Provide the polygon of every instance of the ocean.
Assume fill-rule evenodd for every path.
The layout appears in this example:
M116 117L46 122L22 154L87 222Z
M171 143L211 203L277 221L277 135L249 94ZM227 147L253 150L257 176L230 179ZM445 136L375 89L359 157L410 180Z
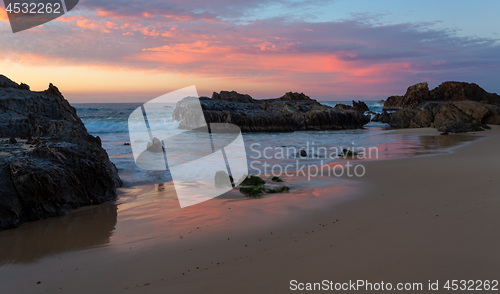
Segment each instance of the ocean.
M281 133L242 133L247 153L249 170L249 174L260 174L268 170L264 168L264 164L279 168L294 165L299 157L296 151L303 149L307 151L308 155L300 159L301 165L319 165L336 160L333 156L326 156L316 150L352 148L360 150L378 146L394 139L390 136L380 136L381 134L389 132L387 124L371 122L362 129L330 131L301 131ZM117 167L125 187L166 182L170 181L171 177L169 171L154 171L141 169L135 164L130 143L128 124L128 116L143 103L73 103L79 116L82 120L90 134L100 137L104 148L108 153L111 160ZM166 110L167 117L162 118L171 132L177 132L178 122L172 121L172 114L174 109L173 107ZM371 111L378 113L382 111L382 105L375 101L365 101ZM322 101L323 104L334 107L338 103L352 105L350 101ZM185 148L189 146L196 146L196 142L186 142ZM288 150L285 155L281 154L284 150Z

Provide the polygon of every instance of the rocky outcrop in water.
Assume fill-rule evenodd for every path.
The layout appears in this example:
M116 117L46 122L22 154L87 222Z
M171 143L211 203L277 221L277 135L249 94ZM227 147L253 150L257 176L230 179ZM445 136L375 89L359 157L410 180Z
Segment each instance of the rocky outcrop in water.
M355 109L349 109L341 110L323 105L302 93L295 93L289 92L280 98L256 100L249 96L235 92L224 92L214 93L211 98L204 97L200 99L205 118L208 123L229 123L237 125L245 132L285 132L301 130L329 130L352 129L360 128L370 121L370 117ZM192 113L189 106L190 98L186 98L177 103L173 116L174 120L180 121L180 128L192 125L199 125L200 118Z
M414 128L433 127L443 132L462 132L482 130L484 125L491 124L500 124L500 98L497 94L489 93L478 86L479 85L460 82L446 82L429 92L428 83L422 83L409 87L405 96L392 96L387 99L384 105L384 113L375 116L373 120L387 123L393 127L398 128Z
M339 104L335 105L334 109L337 110L343 110L341 111L350 110L354 110L363 113L370 111L369 107L367 106L365 102L359 101L357 102L353 100L352 103L353 104L352 106L343 104Z
M422 102L430 100L430 92L428 87L428 83L424 82L424 83L417 84L409 87L405 95L403 96L394 96L388 97L384 104L384 110L397 110L411 108L415 108L419 106Z
M116 190L121 184L116 167L110 161L107 154L101 145L100 138L91 136L77 115L75 110L64 98L57 88L51 84L47 90L39 92L30 91L29 86L15 83L4 76L0 75L0 139L0 200L0 229L13 228L24 222L62 215L73 209L87 205L102 203L116 198Z
M410 86L404 96L392 96L388 98L384 104L384 110L390 111L391 110L410 109L419 108L423 104L430 101L441 102L468 101L474 101L486 104L500 104L500 96L496 94L487 92L476 84L472 83L458 82L445 82L440 85L431 91L428 89L428 83L424 82L416 85Z

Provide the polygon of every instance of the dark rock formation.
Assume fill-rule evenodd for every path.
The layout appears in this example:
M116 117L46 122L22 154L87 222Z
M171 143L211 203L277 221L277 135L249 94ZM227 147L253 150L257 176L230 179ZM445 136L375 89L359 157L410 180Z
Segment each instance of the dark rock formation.
M370 111L368 106L364 102L360 101L357 102L353 100L352 102L353 106L351 106L343 104L339 104L335 105L334 109L337 110L343 110L341 111L350 110L354 110L363 113Z
M440 85L431 91L429 91L428 84L426 82L410 86L404 96L392 96L387 99L384 105L384 110L390 111L391 110L410 109L419 107L424 103L430 101L441 101L445 102L456 101L474 101L489 104L500 104L500 96L496 94L487 92L476 84L472 83L458 82L445 82Z
M233 92L214 93L212 98L200 98L201 103L206 121L210 123L231 123L239 126L243 132L284 132L300 130L332 130L360 128L369 122L369 117L354 109L339 110L323 105L303 94L290 92L277 99L270 99L256 100L247 95L240 94ZM186 98L177 103L172 119L180 121L180 128L190 128L203 125L203 119L196 115L188 105L193 102L192 98Z
M439 86L434 89L430 93L431 99L429 100L436 101L474 101L483 103L488 104L500 104L500 96L496 94L487 92L476 84L475 83L453 82L444 82Z
M424 82L424 83L417 84L409 87L405 95L403 96L392 96L388 98L384 104L384 110L397 110L407 108L415 108L419 106L422 102L430 100L430 92L428 87L428 83Z
M387 123L396 128L414 128L433 127L443 132L462 132L482 130L486 124L500 124L500 96L485 91L475 84L471 84L458 82L445 82L430 92L427 83L418 84L409 88L405 96L393 96L388 98L384 106L384 110L398 110L393 113L385 112L375 116L373 120Z
M286 92L285 95L277 99L284 101L304 101L306 100L315 101L303 93L291 92Z
M218 100L222 100L234 102L247 103L252 103L256 101L250 96L246 94L240 94L235 91L230 91L232 92L226 91L222 91L219 93L214 92L212 96L212 99Z
M51 84L46 91L38 92L29 91L27 86L21 86L5 77L0 75L0 138L14 138L18 142L14 145L0 144L0 229L15 227L24 222L62 215L77 207L105 202L116 198L116 190L121 184L116 168L110 161L107 154L101 146L100 138L91 136L86 130L82 122L78 117L75 110L64 98L57 88Z
M353 99L353 109L357 111L364 112L362 113L370 111L369 107L367 106L365 102L361 101L355 102Z

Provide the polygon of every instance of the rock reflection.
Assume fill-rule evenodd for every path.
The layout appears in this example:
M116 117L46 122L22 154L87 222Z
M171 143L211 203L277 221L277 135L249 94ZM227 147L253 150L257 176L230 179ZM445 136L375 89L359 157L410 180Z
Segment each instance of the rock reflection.
M66 252L86 249L108 244L117 222L117 206L113 203L105 203L100 205L85 207L76 210L63 217L48 219L24 224L17 228L0 232L0 266L9 263L31 263L48 256Z
M376 158L370 158L373 159L390 159L405 158L419 156L444 154L450 152L451 148L458 147L465 143L476 140L478 137L473 135L465 134L459 134L446 136L434 135L429 135L399 134L394 135L388 134L394 137L394 141L377 146L378 152Z

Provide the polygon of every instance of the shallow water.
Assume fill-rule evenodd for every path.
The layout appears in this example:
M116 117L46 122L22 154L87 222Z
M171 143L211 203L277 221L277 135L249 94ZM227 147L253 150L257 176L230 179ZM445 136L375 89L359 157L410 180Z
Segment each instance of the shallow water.
M142 104L137 103L85 103L72 105L77 109L78 114L91 134L100 137L104 148L108 153L112 162L117 166L125 187L130 187L145 184L153 184L170 181L171 177L169 170L163 171L145 170L137 167L134 161L131 146L125 144L130 143L129 132L127 124L129 115ZM341 150L345 148L368 148L389 142L392 138L378 135L387 133L386 124L371 122L362 129L331 131L302 131L286 133L242 133L248 159L249 173L258 174L264 170L261 165L255 159L267 149L284 148L290 148L297 150L313 146L317 148L324 147L335 147ZM177 142L175 147L179 150L172 150L177 156L172 160L189 161L193 152L186 152L186 148L197 148L199 142ZM161 110L166 112L166 117L157 118L169 128L165 132L172 135L179 134L178 123L172 121L173 104L171 108L162 108ZM271 152L270 158L266 160L266 164L284 166L295 162L295 154L290 154L289 160L275 160L273 152ZM314 165L321 164L331 160L309 157L302 159L303 163ZM381 106L372 101L366 101L371 110L377 112L381 111ZM338 103L351 103L351 101L339 102L322 102L327 105L334 106ZM156 125L153 121L150 125Z
M199 236L236 230L249 230L297 217L301 214L326 208L356 196L358 181L353 182L345 177L340 178L320 176L314 178L310 181L303 177L285 178L286 185L291 187L291 193L268 195L260 199L249 199L234 190L219 197L181 210L171 182L165 182L159 185L149 185L126 187L119 190L119 198L116 202L78 209L63 217L23 224L19 228L0 232L0 266L15 263L27 264L41 261L47 257L75 251L96 250L103 248L114 250L127 250L132 247L151 246L158 242L167 242L181 239L195 234ZM389 142L379 145L379 159L392 159L445 153L460 145L470 142L478 137L470 135L452 135L448 136L430 135L390 135L384 135ZM338 159L339 163L344 164L353 159ZM249 218L253 220L251 224L247 223ZM355 162L362 163L362 159Z

